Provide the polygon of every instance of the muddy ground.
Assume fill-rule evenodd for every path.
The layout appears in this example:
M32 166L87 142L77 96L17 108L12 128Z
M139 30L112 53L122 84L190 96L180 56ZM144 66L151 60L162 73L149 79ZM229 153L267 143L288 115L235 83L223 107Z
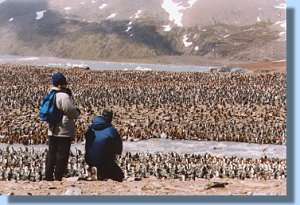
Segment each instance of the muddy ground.
M234 156L246 158L254 158L258 159L265 156L269 158L273 158L286 159L286 145L260 144L237 142L228 142L224 141L220 142L214 141L199 141L181 140L159 139L149 139L135 142L123 141L123 152L140 153L144 152L151 153L169 153L175 151L180 154L187 153L199 154L203 155L207 153L216 156ZM26 146L18 144L11 145L0 143L0 149L6 148L7 146L12 147L17 150L21 148L25 149L25 147L39 151L43 152L48 146L43 144ZM79 143L71 144L71 150L75 155L75 150L79 149L84 152L84 142Z

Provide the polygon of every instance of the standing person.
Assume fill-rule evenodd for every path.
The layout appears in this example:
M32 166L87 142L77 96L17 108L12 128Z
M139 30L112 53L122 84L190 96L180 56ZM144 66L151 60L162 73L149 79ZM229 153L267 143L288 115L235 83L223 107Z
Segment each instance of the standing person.
M103 110L102 116L98 116L94 118L86 134L85 157L87 164L90 166L92 174L96 172L92 169L97 168L97 176L98 180L102 180L111 179L120 182L123 180L124 176L123 172L116 162L116 155L121 155L123 146L122 144L122 140L116 128L113 127L111 123L113 116L113 111Z
M53 103L56 108L61 114L61 116L57 123L49 123L48 136L48 143L49 147L46 159L46 171L45 169L46 180L51 181L55 179L61 181L65 173L68 161L71 143L74 138L75 134L75 124L74 120L79 117L80 113L79 109L75 107L71 92L69 88L67 88L67 81L65 76L61 73L54 73L52 76L52 82L53 86L50 93L54 92L55 96L54 100L55 102Z

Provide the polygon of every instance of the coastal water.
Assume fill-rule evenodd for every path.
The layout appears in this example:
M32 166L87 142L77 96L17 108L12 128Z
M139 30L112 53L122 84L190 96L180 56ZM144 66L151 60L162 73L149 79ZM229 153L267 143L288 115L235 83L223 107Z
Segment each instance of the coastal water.
M103 61L81 60L68 59L52 57L29 57L10 55L0 55L0 64L10 64L33 65L37 66L60 67L66 68L81 67L88 67L93 70L121 70L128 71L126 70L149 71L160 71L181 72L205 72L209 71L209 67L205 66L186 65L156 64L134 63L130 63Z

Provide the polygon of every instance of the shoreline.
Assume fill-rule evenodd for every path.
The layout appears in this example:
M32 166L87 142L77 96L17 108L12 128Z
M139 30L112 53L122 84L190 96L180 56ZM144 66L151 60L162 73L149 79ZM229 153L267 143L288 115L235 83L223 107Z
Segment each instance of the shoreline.
M257 62L230 61L226 59L210 59L193 56L182 57L168 56L163 56L156 59L113 59L93 60L73 59L69 59L53 57L20 56L10 55L0 55L0 64L7 64L41 66L45 66L51 68L55 67L72 68L84 68L88 67L94 70L111 70L134 71L154 71L187 72L209 72L211 68L218 68L227 67L233 70L238 69L243 72L286 72L286 59L278 61L255 61Z

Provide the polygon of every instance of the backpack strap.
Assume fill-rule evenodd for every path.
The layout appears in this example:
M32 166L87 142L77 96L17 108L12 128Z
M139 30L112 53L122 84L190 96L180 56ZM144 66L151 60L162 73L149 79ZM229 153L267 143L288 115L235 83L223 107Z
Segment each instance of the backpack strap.
M72 97L72 93L70 89L68 88L64 88L59 90L51 89L50 93L53 92L55 92L55 94L58 93L65 93Z

